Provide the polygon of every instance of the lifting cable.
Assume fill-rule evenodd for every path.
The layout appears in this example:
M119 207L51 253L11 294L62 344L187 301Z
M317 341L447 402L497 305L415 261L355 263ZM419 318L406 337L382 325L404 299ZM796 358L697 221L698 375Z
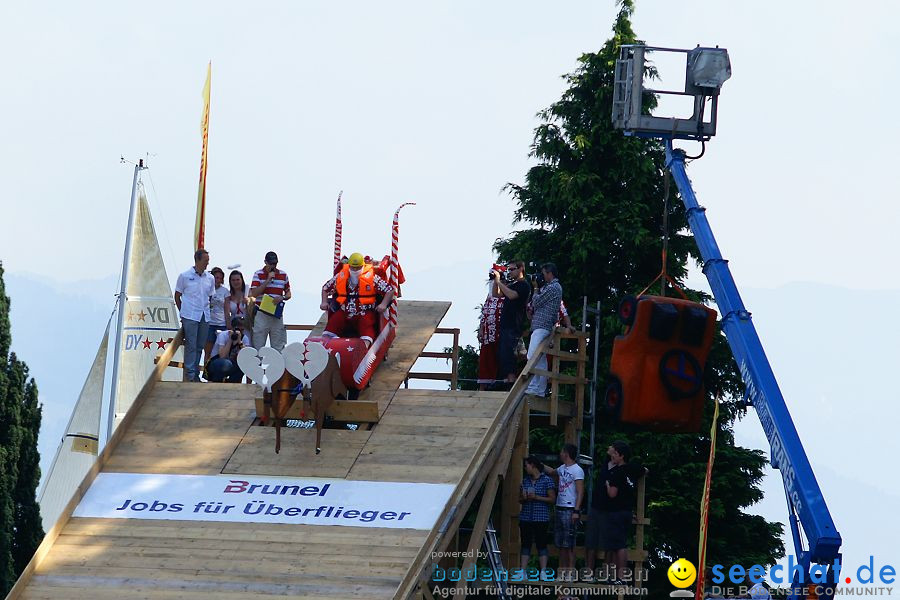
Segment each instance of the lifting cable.
M683 299L688 300L687 296L672 276L667 273L667 256L669 236L668 220L669 206L670 175L667 169L664 172L664 206L662 224L663 242L662 246L661 259L662 264L661 271L637 296L643 296L651 286L653 286L659 280L661 284L661 296L665 297L666 293L666 282L670 283Z

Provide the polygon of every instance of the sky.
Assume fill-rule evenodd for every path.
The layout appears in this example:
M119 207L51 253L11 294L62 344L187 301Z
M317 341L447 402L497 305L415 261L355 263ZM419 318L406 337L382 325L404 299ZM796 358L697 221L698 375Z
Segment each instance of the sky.
M493 241L514 231L514 203L502 186L524 179L537 112L558 99L581 53L595 51L607 40L616 9L611 0L556 3L510 2L176 3L7 3L0 7L0 72L6 84L0 98L0 253L13 303L14 345L39 379L45 411L42 455L52 454L112 308L122 258L133 162L144 157L150 166L145 181L170 279L190 265L199 164L201 94L207 63L212 60L212 103L209 144L207 245L214 265L242 264L245 274L259 267L266 250L276 249L296 291L286 316L295 323L316 320L318 288L330 273L335 197L343 189L345 252L387 253L392 213L402 202L417 202L400 215L400 258L409 281L406 297L454 302L444 324L463 329L463 343L471 343ZM896 446L894 358L889 315L900 295L893 262L899 207L892 197L898 124L873 113L887 110L898 93L895 33L900 7L891 2L638 2L633 27L650 45L689 48L699 44L727 47L734 73L721 92L718 134L688 172L757 326L852 560L900 561L881 522L881 506L896 506L900 490L888 452ZM772 519L785 520L778 473L765 481L767 499L754 509ZM767 445L753 412L738 427L739 443L765 449ZM701 273L693 273L691 285L705 287Z

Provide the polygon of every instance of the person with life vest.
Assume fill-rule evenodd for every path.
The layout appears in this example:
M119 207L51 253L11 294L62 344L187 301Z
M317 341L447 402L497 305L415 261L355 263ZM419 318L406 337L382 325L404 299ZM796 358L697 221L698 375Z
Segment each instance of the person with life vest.
M322 310L332 310L322 337L348 337L354 332L369 347L376 336L377 317L387 310L394 296L392 287L381 277L376 274L372 265L367 263L361 253L353 253L335 276L325 283L322 289L322 301L320 306ZM333 296L334 305L329 303L329 295ZM379 295L383 296L382 302L376 302Z

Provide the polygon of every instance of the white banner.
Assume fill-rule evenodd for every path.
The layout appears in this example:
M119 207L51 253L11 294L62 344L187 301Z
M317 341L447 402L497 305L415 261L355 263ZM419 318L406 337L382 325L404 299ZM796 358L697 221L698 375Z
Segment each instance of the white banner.
M241 475L206 476L123 473L99 473L72 516L79 517L278 523L393 528L432 529L455 486L444 484L356 481L337 479L268 477L249 477Z

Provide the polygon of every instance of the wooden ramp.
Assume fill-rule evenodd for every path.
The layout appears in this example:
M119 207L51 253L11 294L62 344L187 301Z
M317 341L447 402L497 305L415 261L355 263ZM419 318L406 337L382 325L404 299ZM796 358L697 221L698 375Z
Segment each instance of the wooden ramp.
M256 387L250 385L149 382L56 526L51 530L9 597L30 599L211 598L222 599L288 597L365 599L421 597L417 584L425 578L433 550L446 547L453 523L457 525L503 449L502 441L510 438L514 394L397 389L448 308L449 303L401 303L398 335L385 370L379 372L370 391L384 407L381 421L370 431L325 430L321 455L314 453L314 430L282 429L282 453L274 454L274 429L254 425ZM366 481L443 483L456 487L433 530L258 523L70 517L75 507L99 473L131 473L313 477Z

